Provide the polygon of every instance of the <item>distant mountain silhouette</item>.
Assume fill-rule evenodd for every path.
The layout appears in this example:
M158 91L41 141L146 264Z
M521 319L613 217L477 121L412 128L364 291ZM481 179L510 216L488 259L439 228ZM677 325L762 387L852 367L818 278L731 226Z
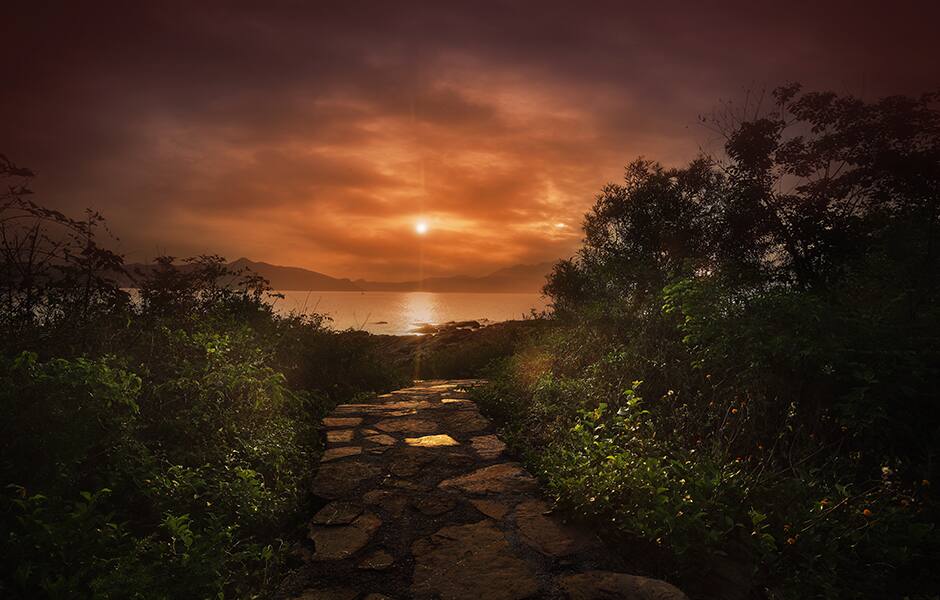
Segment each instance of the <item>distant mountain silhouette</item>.
M364 291L418 291L445 292L488 292L492 293L527 292L539 292L545 283L546 276L551 270L554 263L545 262L532 265L518 265L498 270L486 276L476 277L460 275L445 277L432 277L417 281L395 282L372 282L360 279L353 282Z
M251 261L245 257L230 263L230 267L237 269L246 268L268 280L274 289L287 291L295 290L338 291L361 291L358 286L348 279L335 278L318 272L298 267L272 265L268 263Z
M272 265L268 263L251 261L245 257L229 263L229 267L235 269L247 269L263 277L271 282L272 287L279 290L355 291L362 291L348 279L339 279L317 272L301 268ZM135 278L144 277L155 267L155 263L133 263L125 265L126 270ZM131 278L122 278L121 285L128 287L136 287L136 282ZM178 268L184 270L188 269L190 265L180 264Z
M298 267L282 266L241 258L228 264L235 269L246 268L268 280L274 289L285 291L297 290L310 291L411 291L511 293L539 292L545 283L546 275L552 270L553 262L547 262L531 265L516 265L498 270L488 275L479 277L466 276L432 277L417 281L393 282L377 282L360 279L355 281L345 278L336 278L314 271ZM153 268L152 264L127 264L127 269L132 273L144 273ZM133 281L126 281L125 286L134 287Z

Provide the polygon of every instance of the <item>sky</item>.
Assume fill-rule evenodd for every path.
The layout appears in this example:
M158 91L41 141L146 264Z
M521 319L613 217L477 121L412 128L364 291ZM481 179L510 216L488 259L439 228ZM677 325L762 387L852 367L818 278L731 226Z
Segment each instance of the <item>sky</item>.
M932 2L503 2L60 2L35 1L8 6L0 27L5 76L0 101L0 153L37 172L35 201L75 214L89 207L104 213L117 240L109 242L132 262L205 253L304 267L340 277L399 280L432 275L483 274L509 265L553 260L573 254L579 245L581 218L605 183L622 180L623 167L639 155L675 167L703 152L720 152L720 140L697 120L728 101L740 104L748 94L797 80L809 89L848 93L868 99L940 89L940 3Z

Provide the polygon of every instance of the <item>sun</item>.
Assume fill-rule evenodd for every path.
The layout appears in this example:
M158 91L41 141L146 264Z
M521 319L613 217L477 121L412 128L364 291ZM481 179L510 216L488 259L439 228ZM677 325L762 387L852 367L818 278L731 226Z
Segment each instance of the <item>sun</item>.
M426 221L417 221L414 226L416 234L422 235L426 234L429 229L428 225Z

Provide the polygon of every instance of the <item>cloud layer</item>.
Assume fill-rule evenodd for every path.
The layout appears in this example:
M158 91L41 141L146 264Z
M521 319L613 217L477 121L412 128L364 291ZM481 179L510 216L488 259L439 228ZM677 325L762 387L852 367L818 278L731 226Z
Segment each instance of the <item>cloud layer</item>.
M619 179L624 165L639 154L676 165L717 144L696 119L725 99L741 99L745 91L798 79L809 86L870 97L892 93L916 93L940 86L935 3L905 3L902 11L881 3L791 3L768 10L755 3L677 3L630 5L626 2L322 3L132 3L24 4L0 26L9 75L0 102L0 151L41 174L35 186L41 201L74 212L90 205L107 215L129 260L207 252L307 267L334 275L387 280L456 273L481 274L513 263L549 260L570 254L578 244L580 218L603 183ZM418 238L412 226L421 218L431 225L429 234Z

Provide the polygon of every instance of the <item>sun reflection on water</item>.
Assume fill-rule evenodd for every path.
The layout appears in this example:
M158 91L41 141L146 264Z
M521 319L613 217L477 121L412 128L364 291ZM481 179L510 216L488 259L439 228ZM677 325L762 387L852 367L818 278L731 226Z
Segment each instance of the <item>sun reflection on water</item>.
M424 292L412 292L406 294L404 300L404 311L407 321L414 327L426 324L437 324L439 316L439 312L435 294Z

